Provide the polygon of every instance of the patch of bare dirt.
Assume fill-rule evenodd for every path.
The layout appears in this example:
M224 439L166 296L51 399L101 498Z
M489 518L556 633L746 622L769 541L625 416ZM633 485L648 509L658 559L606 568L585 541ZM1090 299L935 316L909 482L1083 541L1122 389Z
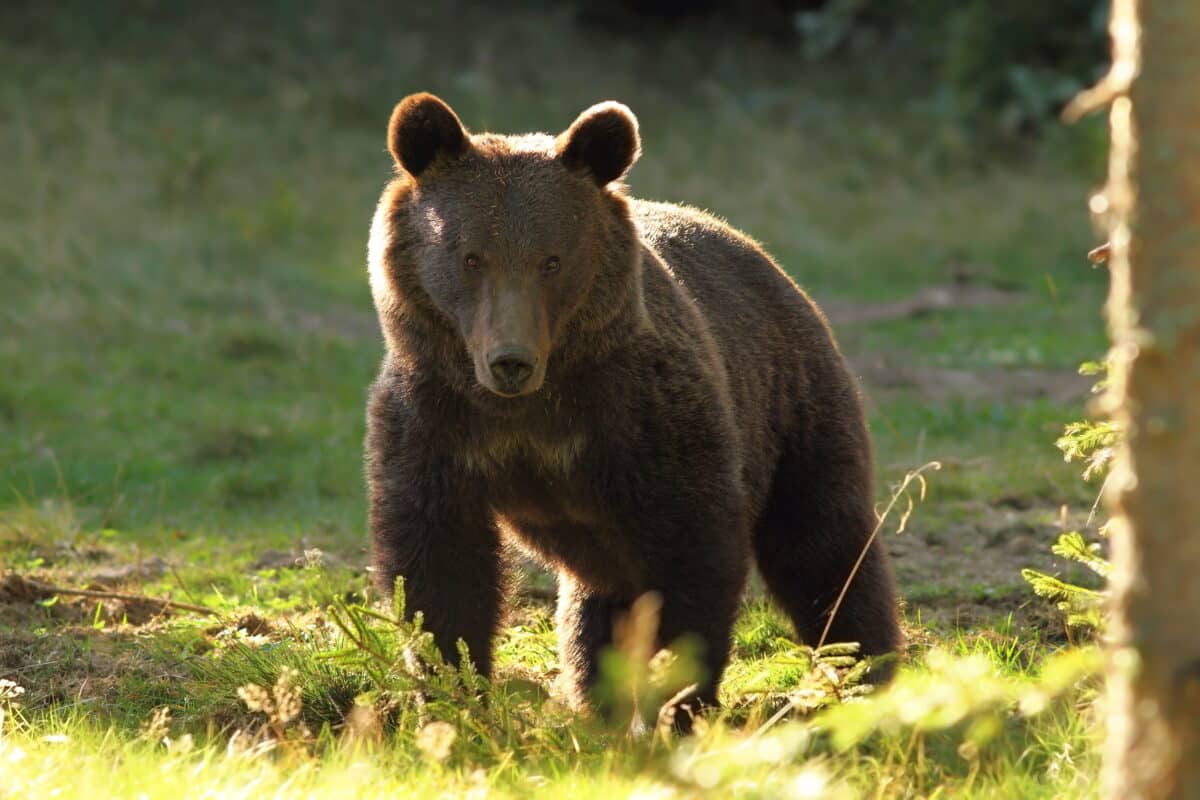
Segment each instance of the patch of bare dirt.
M134 581L141 581L150 580L160 577L166 573L168 566L165 560L157 555L131 563L110 565L92 570L88 576L92 583L102 586L115 586Z
M273 625L266 618L254 613L247 613L232 622L211 626L204 631L211 636L234 635L269 637L277 633Z
M155 628L122 626L99 629L86 624L55 627L53 637L37 632L37 625L9 627L0 619L0 679L11 680L26 689L22 705L33 708L55 705L65 705L85 708L121 704L121 686L132 676L139 675L154 683L177 684L187 676L178 665L164 664L150 658L145 649L134 644L136 639L153 635Z
M1044 398L1059 402L1077 401L1087 396L1093 380L1072 370L1029 368L995 368L983 370L948 369L930 366L904 352L891 351L886 353L850 353L853 370L872 394L910 393L937 405L953 398L1010 402ZM1028 296L1022 291L990 283L969 265L955 267L952 282L925 286L912 296L898 300L879 302L845 299L822 300L821 306L835 326L872 323L930 316L942 311L1000 307L1018 303Z
M29 707L44 707L51 704L83 707L119 703L120 685L133 675L142 675L157 682L176 683L184 676L171 666L157 663L136 642L164 630L161 604L59 596L40 590L37 585L11 573L0 579L0 679L12 680L27 690L22 703Z
M1071 370L1032 368L997 368L982 370L947 369L926 366L893 354L862 356L851 359L852 368L872 394L907 392L933 403L942 403L954 397L970 400L987 400L997 402L1017 402L1044 398L1058 402L1075 402L1087 397L1095 378Z
M1034 595L1021 576L1021 569L1032 568L1073 582L1098 588L1103 582L1085 567L1055 556L1049 549L1060 533L1069 530L1082 530L1090 540L1099 540L1084 511L1064 514L1054 507L1022 500L1014 504L1006 498L992 504L976 501L963 501L945 509L955 521L914 519L909 529L900 535L889 535L886 540L902 593L907 599L910 618L920 614L922 620L969 626L993 623L1011 614L1018 625L1037 628L1052 636L1063 632L1063 619L1047 601Z
M44 623L50 621L62 624L93 624L142 626L171 613L175 608L158 599L130 594L96 597L59 594L47 588L43 583L11 573L0 577L0 626ZM98 584L91 584L99 592L107 591Z
M821 306L828 318L835 324L869 323L925 316L940 311L1009 305L1026 298L1025 293L1012 289L983 284L972 283L965 278L954 283L925 286L913 296L899 300L873 303L859 300L835 299L821 302Z
M318 548L301 546L297 549L288 551L273 549L264 550L250 566L250 570L279 569L298 569L318 567L346 567L358 570L358 567L338 555Z

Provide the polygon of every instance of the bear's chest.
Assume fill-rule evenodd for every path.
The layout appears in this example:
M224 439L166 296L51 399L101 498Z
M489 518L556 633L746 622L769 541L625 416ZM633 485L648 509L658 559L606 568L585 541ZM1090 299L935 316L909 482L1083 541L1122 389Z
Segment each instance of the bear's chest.
M461 455L465 464L487 488L488 501L506 538L534 557L558 569L566 569L595 586L622 592L631 591L630 580L636 572L631 547L617 532L606 512L610 499L590 466L587 437L579 433L565 436L512 435L479 441Z
M587 435L577 432L552 434L546 431L519 431L489 430L473 436L459 451L460 461L475 485L483 488L489 504L497 513L522 526L550 526L562 524L590 525L595 523L594 504L595 493L588 479L589 472L583 462L589 445Z
M537 431L485 430L469 435L460 450L459 457L467 471L488 482L503 482L523 473L538 473L549 479L565 480L571 474L587 447L587 435L577 432L551 434Z

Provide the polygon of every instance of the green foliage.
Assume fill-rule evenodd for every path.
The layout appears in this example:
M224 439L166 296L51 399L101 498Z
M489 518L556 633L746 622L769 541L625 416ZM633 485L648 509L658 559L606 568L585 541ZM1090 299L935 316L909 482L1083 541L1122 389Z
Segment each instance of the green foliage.
M1107 473L1116 445L1120 439L1120 430L1115 422L1104 420L1084 420L1070 423L1065 427L1063 435L1056 440L1056 445L1064 455L1064 459L1069 462L1084 461L1083 476L1085 480ZM1098 377L1092 391L1098 393L1106 389L1108 384L1108 362L1088 361L1079 367L1080 374Z
M451 759L476 764L498 762L519 751L523 758L537 758L565 751L575 736L587 736L586 728L572 729L573 715L563 706L549 701L543 686L518 677L495 684L482 677L473 667L464 643L459 641L459 667L444 661L430 633L423 630L420 612L406 620L403 582L398 580L389 613L359 603L335 602L328 610L329 619L340 635L337 639L326 637L309 650L313 663L330 663L349 673L366 676L371 687L355 696L353 709L342 709L347 720L357 716L359 725L377 726L411 740L421 752L434 747L439 762ZM429 740L440 737L457 743L452 750Z
M721 715L700 721L693 737L671 741L598 726L553 704L514 692L502 676L482 701L461 696L473 678L464 674L436 676L432 665L419 680L404 672L403 657L382 640L367 653L340 653L348 642L332 624L286 666L251 682L235 660L224 660L226 690L241 714L218 733L156 708L131 738L77 711L31 720L17 719L0 730L0 761L7 786L20 796L88 797L100 778L114 796L174 797L182 779L194 794L265 791L279 797L410 796L462 795L486 785L489 797L841 797L904 798L942 793L962 797L1087 797L1094 791L1095 760L1089 717L1098 653L1094 649L1070 650L1016 671L1006 650L985 638L962 642L960 656L936 648L902 671L894 685L883 692L826 703L827 711L810 718ZM401 660L380 691L375 685L344 706L346 714L309 732L297 701L312 702L303 671L344 658L373 660L386 653ZM418 625L395 626L394 612L363 618L347 621L357 638L360 630L395 631L410 647L423 648ZM847 667L848 648L831 647L817 658L839 671ZM387 711L384 694L408 711ZM537 712L518 710L529 703Z
M889 42L896 54L936 71L941 82L932 90L930 100L942 115L972 125L987 124L1009 134L1042 126L1073 96L1099 78L1106 60L1107 0L1063 0L1051 3L998 3L987 0L905 0L899 3L876 0L831 0L796 14L796 25L808 58L824 58L840 50L869 46L881 39Z
M1065 615L1067 626L1091 632L1098 631L1103 627L1106 592L1087 588L1032 569L1022 569L1022 575L1037 595L1051 601ZM1118 426L1114 422L1085 420L1070 423L1065 427L1064 434L1055 442L1067 462L1084 462L1083 478L1088 480L1098 475L1106 475L1121 434ZM1084 566L1105 580L1111 572L1111 565L1102 554L1100 543L1088 543L1078 531L1062 533L1051 549L1055 555ZM1099 391L1106 385L1108 365L1104 362L1085 362L1080 369L1081 374L1099 376L1093 391Z
M232 737L241 747L280 748L293 757L325 757L339 746L377 746L386 741L390 749L410 760L447 765L502 766L516 755L524 762L558 761L583 746L596 753L604 748L598 743L613 735L607 727L579 723L577 715L551 699L542 684L512 673L492 684L477 673L461 649L462 668L445 663L418 615L406 621L402 586L387 612L361 603L336 601L323 616L310 617L277 642L236 634L190 664L190 675L166 704L182 709L177 722L203 743ZM295 709L291 715L280 715L282 691ZM529 652L507 640L502 647L510 652ZM222 727L215 736L211 726L215 720Z
M1090 648L1064 650L1046 659L1037 677L1005 675L998 671L994 662L980 653L958 656L936 649L925 653L921 670L907 671L883 693L865 702L843 704L829 710L820 719L828 727L835 749L844 750L859 744L876 735L895 736L902 733L928 734L933 732L958 730L964 740L979 749L1000 733L1006 717L1016 714L1028 717L1045 711L1051 704L1073 688L1097 674L1101 662L1100 651Z
M1051 550L1057 555L1083 564L1101 577L1107 578L1111 571L1111 564L1100 555L1100 543L1087 544L1079 532L1069 532L1061 535Z
M1089 797L1094 789L1095 755L1090 752L1096 731L1088 716L1096 694L1101 655L1096 648L1069 649L1048 657L1034 669L1006 673L986 647L955 656L937 648L925 654L920 668L903 672L888 690L865 701L834 706L816 721L836 752L875 760L882 775L903 771L908 777L904 789L893 796L976 796L987 797ZM1057 787L1047 793L1043 780Z
M802 39L803 52L807 58L815 60L829 56L849 43L857 28L863 14L870 5L870 0L830 0L819 9L800 11L795 16L795 26Z
M819 648L799 645L789 639L776 642L774 653L756 659L737 662L728 669L724 679L723 694L732 719L743 720L750 727L763 722L767 714L772 719L794 714L804 716L851 699L869 695L874 687L862 682L871 662L860 657L857 644L851 643L825 645Z
M1065 616L1068 627L1096 631L1102 627L1106 593L1074 584L1039 571L1026 568L1021 573L1037 595L1053 602ZM1069 532L1061 535L1052 549L1055 554L1083 564L1102 576L1108 574L1109 565L1099 554L1099 544L1087 546L1079 532Z
M1106 28L1108 3L1103 0L1062 0L1052 3L997 3L986 0L970 0L947 9L943 77L966 114L973 117L988 116L1010 131L1041 123L1054 115L1073 95L1086 87L1101 75L1106 58ZM920 6L945 6L949 4L921 0Z
M1084 461L1083 476L1085 480L1106 473L1113 455L1113 448L1119 440L1120 432L1116 423L1109 421L1077 421L1067 425L1062 436L1056 440L1056 446L1063 452L1065 461Z

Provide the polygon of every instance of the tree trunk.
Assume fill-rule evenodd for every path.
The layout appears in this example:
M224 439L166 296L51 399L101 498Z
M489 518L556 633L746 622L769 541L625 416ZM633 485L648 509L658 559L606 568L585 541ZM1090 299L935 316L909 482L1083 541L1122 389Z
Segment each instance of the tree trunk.
M1112 143L1106 199L1109 210L1112 284L1108 305L1112 369L1107 408L1125 434L1110 478L1113 614L1107 679L1109 718L1105 776L1106 795L1115 798L1200 798L1200 2L1195 0L1113 0L1114 83L1128 83L1128 92L1114 100L1110 113Z

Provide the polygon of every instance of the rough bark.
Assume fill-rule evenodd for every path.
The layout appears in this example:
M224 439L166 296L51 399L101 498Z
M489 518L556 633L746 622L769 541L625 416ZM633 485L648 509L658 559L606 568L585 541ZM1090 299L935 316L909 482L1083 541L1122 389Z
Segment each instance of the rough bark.
M1112 145L1109 182L1105 191L1110 227L1112 285L1108 305L1112 369L1107 409L1126 433L1110 479L1113 612L1107 681L1109 718L1105 779L1106 795L1115 798L1200 798L1200 4L1194 0L1115 0L1113 6L1114 82L1129 88L1111 104Z

